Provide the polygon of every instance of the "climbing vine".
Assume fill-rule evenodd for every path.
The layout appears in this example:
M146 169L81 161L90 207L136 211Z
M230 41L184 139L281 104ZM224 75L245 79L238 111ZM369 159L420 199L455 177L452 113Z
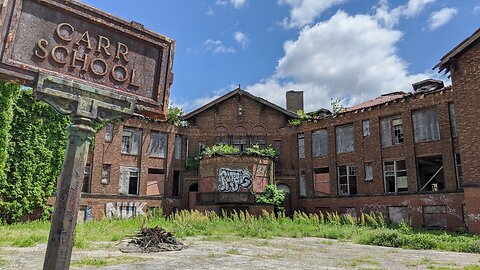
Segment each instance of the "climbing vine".
M46 104L41 102L35 102L31 90L22 90L16 85L11 110L12 116L10 121L2 121L1 126L9 125L7 155L5 165L2 169L3 176L0 181L0 220L10 223L21 220L33 214L41 214L46 207L46 201L55 189L56 181L61 171L65 150L67 133L66 129L70 122L69 118L58 114ZM0 83L2 93L12 85ZM0 115L8 115L8 109L1 107Z

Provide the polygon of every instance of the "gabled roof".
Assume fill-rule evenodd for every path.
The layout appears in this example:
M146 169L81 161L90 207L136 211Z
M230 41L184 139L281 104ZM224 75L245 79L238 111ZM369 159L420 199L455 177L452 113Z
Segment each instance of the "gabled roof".
M290 117L294 118L298 118L297 114L272 103L262 98L256 96L250 93L245 91L238 87L230 92L214 100L195 110L189 113L182 117L183 120L187 120L196 115L212 107L213 106L218 104L238 94L241 95L246 96L262 104L280 112Z
M439 69L439 73L446 69L445 73L451 72L450 71L451 61L459 57L467 50L476 44L480 39L480 28L479 28L469 37L464 40L460 43L444 56L441 58L440 63L439 63L432 69Z

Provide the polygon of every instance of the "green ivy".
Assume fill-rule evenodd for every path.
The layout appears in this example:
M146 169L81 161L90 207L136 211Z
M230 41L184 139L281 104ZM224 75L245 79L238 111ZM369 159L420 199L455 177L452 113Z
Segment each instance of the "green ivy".
M211 157L217 155L221 155L238 154L239 152L239 150L233 146L225 144L217 144L219 145L214 145L210 147L206 147L204 150L203 155L207 157Z
M12 110L13 115L10 124L6 163L2 171L5 177L1 178L0 193L0 220L10 223L21 220L35 213L42 213L46 206L46 202L55 190L56 182L61 170L65 152L67 134L66 129L70 122L68 117L59 115L48 105L42 102L35 102L31 90L22 90L15 85L15 96L12 101ZM3 94L11 85L4 83L0 83ZM2 107L0 114L7 115L9 110ZM4 120L0 125L5 126L9 122Z
M264 156L272 158L274 158L276 155L275 149L269 146L269 147L262 149L258 145L254 144L256 145L252 145L252 147L246 148L245 151L247 154L252 155Z

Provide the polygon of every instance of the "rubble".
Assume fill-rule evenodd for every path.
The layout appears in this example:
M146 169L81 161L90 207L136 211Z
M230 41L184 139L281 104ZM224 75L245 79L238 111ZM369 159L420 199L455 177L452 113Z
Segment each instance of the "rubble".
M186 245L177 241L171 232L168 232L161 228L157 226L153 228L142 227L140 231L134 236L123 240L123 245L119 250L125 253L150 253L155 252L174 251L178 251L183 249L187 247Z

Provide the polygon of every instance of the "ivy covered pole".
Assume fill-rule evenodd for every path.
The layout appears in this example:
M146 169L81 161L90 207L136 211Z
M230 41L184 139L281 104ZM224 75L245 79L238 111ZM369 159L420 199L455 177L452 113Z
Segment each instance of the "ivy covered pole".
M126 117L132 115L135 108L135 99L98 88L50 75L40 74L34 92L36 99L44 101L53 107L58 113L72 116L72 124L68 130L68 138L66 152L59 181L59 187L56 194L56 199L43 269L48 270L68 270L70 266L77 216L82 188L85 168L90 144L95 132L92 126L94 119L101 122Z
M68 269L70 264L72 249L67 247L73 247L74 235L81 192L83 184L84 170L86 164L88 152L91 140L95 133L92 127L92 120L88 118L75 116L73 119L73 123L68 130L68 137L66 153L61 174L59 187L57 193L54 211L43 270L56 269Z

